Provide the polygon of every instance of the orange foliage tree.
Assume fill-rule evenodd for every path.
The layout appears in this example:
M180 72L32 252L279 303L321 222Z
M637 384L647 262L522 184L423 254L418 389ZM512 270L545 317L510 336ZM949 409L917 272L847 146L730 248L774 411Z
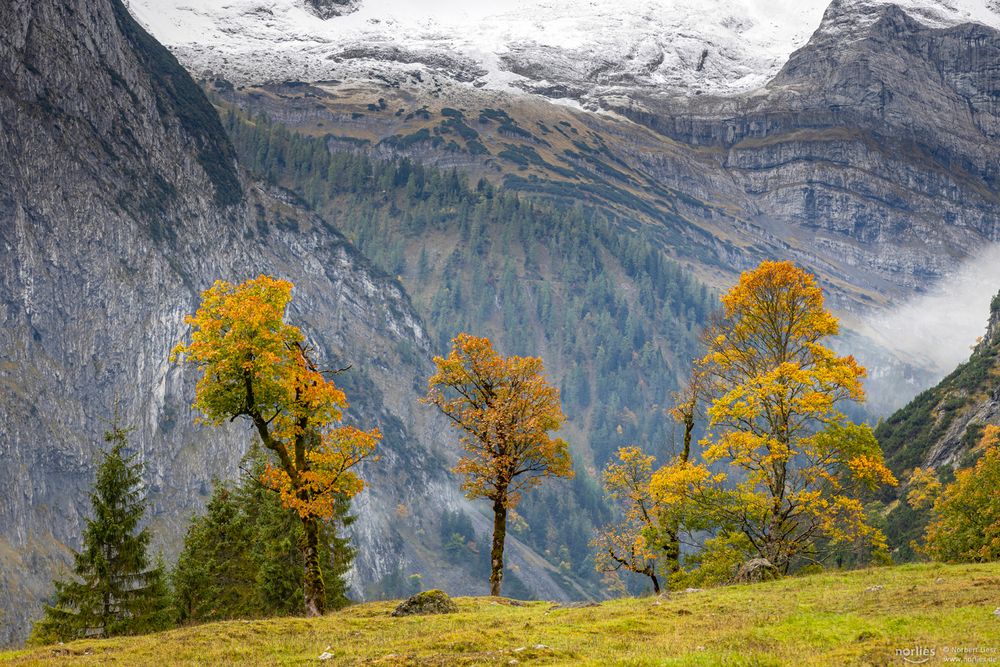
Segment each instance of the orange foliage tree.
M194 405L203 415L200 420L213 426L242 417L251 421L265 447L274 453L277 463L267 465L260 482L279 493L284 507L296 510L305 530L302 548L305 564L303 591L307 616L321 615L325 607L325 589L319 562L319 523L333 515L338 500L358 494L365 484L351 470L362 461L371 457L381 436L377 429L366 431L340 424L347 402L345 394L313 363L302 332L284 319L293 284L262 275L236 286L220 280L202 294L202 302L196 313L185 320L191 328L190 341L177 344L170 358L192 364L200 372Z
M884 464L883 454L869 426L852 424L839 409L841 401L862 401L865 370L850 356L838 356L823 343L840 332L838 320L825 309L823 296L812 275L787 262L763 262L757 269L743 274L738 284L722 297L723 312L707 334L708 352L697 364L704 391L710 402L707 409L708 432L702 443L705 463L727 463L731 473L710 474L703 463L678 462L655 473L651 487L677 501L692 502L727 532L737 533L753 554L768 560L776 570L785 572L796 557L818 558L817 545L821 538L831 545L866 544L884 550L885 536L870 524L861 498L865 491L897 482Z
M557 389L547 384L541 359L532 357L503 357L496 352L488 339L462 333L455 338L449 356L433 358L437 371L429 380L429 390L423 402L436 406L463 434L460 442L465 452L454 470L465 478L462 487L470 498L485 498L493 503L494 523L491 556L490 591L493 596L500 595L503 572L503 556L508 512L518 504L522 493L538 485L547 477L573 477L573 471L567 443L548 434L559 429L564 419Z

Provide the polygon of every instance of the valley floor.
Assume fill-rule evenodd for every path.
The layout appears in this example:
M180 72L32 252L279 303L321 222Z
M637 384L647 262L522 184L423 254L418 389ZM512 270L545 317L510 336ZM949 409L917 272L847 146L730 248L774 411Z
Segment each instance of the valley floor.
M521 603L487 598L458 598L460 614L391 618L394 602L360 604L318 619L294 618L214 623L140 637L83 641L0 654L0 663L15 665L273 665L296 664L357 665L813 665L1000 664L1000 563L981 565L913 565L787 578L776 582L680 593L661 598L620 599L593 606L562 607L550 602ZM333 655L324 663L318 659L325 651Z

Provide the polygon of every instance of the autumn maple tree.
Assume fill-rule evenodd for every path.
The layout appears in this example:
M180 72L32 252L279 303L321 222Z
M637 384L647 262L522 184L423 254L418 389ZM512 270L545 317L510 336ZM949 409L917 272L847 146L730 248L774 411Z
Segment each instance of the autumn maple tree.
M743 274L738 283L722 297L722 316L708 329L707 353L697 364L707 401L708 434L702 441L704 463L678 462L655 473L650 486L662 502L696 503L701 513L712 517L723 533L736 533L752 554L765 559L777 571L786 572L796 558L823 558L816 551L820 539L829 545L864 544L883 550L886 538L869 522L863 502L863 492L897 482L884 463L883 454L869 426L851 423L840 410L843 401L864 401L862 382L866 372L851 356L838 356L824 344L839 332L839 321L825 309L823 295L813 276L789 262L763 262L757 269ZM705 465L725 464L730 471L713 474ZM735 543L722 536L721 542Z
M373 454L381 433L376 429L365 431L339 423L347 406L346 396L314 361L300 329L284 321L293 286L290 282L263 275L236 285L220 280L202 294L202 302L196 313L185 320L191 327L190 341L177 344L171 356L192 365L200 371L194 405L203 415L202 420L214 426L243 417L251 422L264 446L273 453L277 462L266 465L260 482L279 494L283 506L296 511L303 526L302 551L304 565L303 594L307 616L321 615L325 607L325 589L320 566L320 523L335 514L338 503L361 492L365 483L351 470Z
M436 372L429 380L429 389L424 401L437 407L462 434L461 443L464 453L454 470L464 478L462 487L470 498L485 498L493 503L494 524L491 554L490 592L494 596L500 595L503 572L503 558L508 511L516 507L523 493L539 484L547 477L573 477L573 471L567 443L549 434L559 429L564 419L557 389L547 384L541 359L532 357L503 357L496 352L488 339L461 333L454 340L448 357L435 357Z
M660 511L657 500L650 494L650 484L655 457L644 454L639 447L626 447L618 450L617 461L610 462L605 468L603 475L604 486L609 500L617 506L619 516L618 520L599 529L591 545L595 550L595 568L600 572L615 572L623 570L649 577L655 594L661 592L658 568L661 555L655 537L659 533Z

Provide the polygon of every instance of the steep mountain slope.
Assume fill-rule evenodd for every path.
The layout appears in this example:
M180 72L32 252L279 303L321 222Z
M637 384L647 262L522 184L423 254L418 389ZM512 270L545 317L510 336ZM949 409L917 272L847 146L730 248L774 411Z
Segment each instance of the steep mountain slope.
M193 424L191 374L166 363L170 347L185 333L181 318L196 307L199 292L220 277L237 280L263 272L280 274L296 283L293 313L327 364L353 365L342 381L352 402L349 418L383 430L382 459L363 470L372 487L358 500L356 594L362 594L400 571L421 572L428 583L476 593L481 585L467 570L441 562L436 528L446 510L465 510L478 530L485 530L487 521L462 499L446 471L451 454L440 421L414 401L429 367L429 340L402 287L368 262L324 220L305 211L296 197L249 180L239 171L231 145L212 106L174 58L135 23L119 0L10 0L0 9L0 222L0 574L1 642L22 638L49 590L50 577L65 567L68 546L77 545L101 432L117 401L134 430L131 441L146 463L153 531L169 556L188 518L206 500L212 477L232 477L251 436L244 424L212 431ZM522 566L522 582L538 595L557 598L584 595L515 538L511 560Z
M887 461L894 471L905 478L914 467L966 467L970 451L978 441L983 427L987 424L1000 424L1000 294L993 301L986 332L966 363L962 364L937 385L923 392L904 408L895 413L879 425L877 435L886 453Z
M778 2L761 11L754 3L710 3L711 20L680 5L590 3L567 23L541 21L555 5L512 6L491 19L502 39L475 29L478 14L449 7L405 11L394 4L363 3L357 13L322 21L291 0L262 17L240 2L199 7L135 1L131 8L169 43L192 71L240 84L225 95L251 113L261 112L299 131L337 135L342 145L380 155L404 154L469 171L523 192L589 201L660 230L663 245L716 285L730 281L733 272L768 256L791 257L824 275L839 308L862 312L927 289L984 244L999 239L997 180L1000 170L998 85L1000 17L992 5L915 0L899 3L838 0L825 9L807 2L794 11ZM614 73L634 65L638 46L624 55L604 42L627 44L636 36L618 24L631 21L677 20L677 27L659 32L673 45L693 43L712 53L716 21L748 42L748 52L760 53L761 43L780 43L769 64L726 61L704 86L650 75L642 80ZM478 79L451 62L466 52L486 60L515 61L522 41L541 45L528 66L530 86L493 85L497 71ZM710 65L678 64L662 54L653 70L702 74ZM461 35L483 36L484 43L466 49ZM268 55L263 52L279 35L288 41ZM285 78L311 81L310 87L277 83ZM582 99L585 113L562 97ZM260 50L250 59L240 49Z
M890 501L887 519L887 533L896 559L909 560L915 557L912 542L922 537L929 518L928 509L915 510L904 501L907 490L905 483L916 467L932 467L944 481L949 481L955 469L971 466L982 452L976 448L986 424L1000 424L1000 295L996 295L991 305L987 329L966 363L961 365L935 386L922 392L907 405L878 425L876 435L886 454L887 463L904 483L885 499Z

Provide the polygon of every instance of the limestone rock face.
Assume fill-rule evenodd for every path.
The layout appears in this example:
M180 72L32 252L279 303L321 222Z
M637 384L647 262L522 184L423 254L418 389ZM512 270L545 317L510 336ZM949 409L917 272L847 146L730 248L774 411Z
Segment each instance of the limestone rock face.
M984 243L1000 240L1000 144L996 141L1000 130L1000 31L973 23L937 28L927 26L894 5L833 2L809 42L794 53L773 80L761 90L740 97L675 99L649 95L615 109L695 148L715 151L719 165L742 189L762 226L793 246L810 247L815 256L798 249L801 259L856 270L871 287L894 285L919 291L954 267L956 258L967 257Z
M303 209L291 194L262 187L242 174L213 107L173 57L135 24L119 0L5 0L0 6L0 236L0 611L0 644L21 640L50 590L52 575L65 572L69 548L78 546L103 430L117 400L132 431L131 442L145 464L150 504L148 519L158 547L172 557L189 519L207 500L212 477L236 477L238 460L254 436L238 421L218 430L194 425L192 371L168 364L169 350L186 333L182 318L197 306L200 292L220 278L237 281L266 272L288 278L296 285L289 317L305 331L325 366L353 366L338 379L350 398L349 421L382 429L381 459L361 471L371 487L355 502L354 542L359 551L353 582L356 597L392 569L406 566L432 584L475 593L479 584L424 557L416 546L431 533L439 512L465 504L448 474L449 458L443 425L416 401L430 366L427 336L400 284L373 268L333 227ZM533 568L538 576L529 583L544 595L563 597L562 587L543 569ZM397 507L413 507L410 521L398 521ZM514 543L514 558L526 548Z

